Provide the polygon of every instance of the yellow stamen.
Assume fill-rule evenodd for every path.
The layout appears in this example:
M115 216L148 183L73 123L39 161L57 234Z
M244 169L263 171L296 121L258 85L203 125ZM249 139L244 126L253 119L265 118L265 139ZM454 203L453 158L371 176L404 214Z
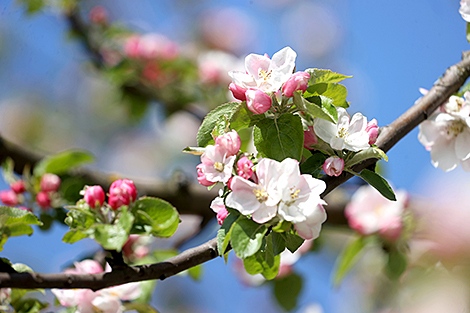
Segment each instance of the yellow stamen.
M254 189L253 192L255 196L258 200L259 202L263 202L267 200L268 198L268 194L265 190L264 188L262 189Z
M217 171L222 172L223 172L224 168L224 164L219 162L215 162L214 165L214 167Z

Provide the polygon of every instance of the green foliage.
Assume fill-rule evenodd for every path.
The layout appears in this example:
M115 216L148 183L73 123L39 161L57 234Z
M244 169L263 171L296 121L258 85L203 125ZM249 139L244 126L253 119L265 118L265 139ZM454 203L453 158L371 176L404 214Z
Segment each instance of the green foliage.
M466 37L468 42L470 43L470 23L465 23L467 24L466 27Z
M74 168L94 161L94 156L87 152L82 150L70 149L44 158L35 166L34 171L34 176L39 177L46 173L52 173L57 175L61 175L65 174L70 170Z
M361 171L361 172L358 176L360 177L376 189L386 198L392 201L396 201L396 197L392 189L388 183L383 177L376 173L367 169L365 169Z
M211 134L217 123L220 117L225 116L230 119L232 115L237 108L238 102L233 102L231 103L227 103L220 106L216 108L207 114L202 123L198 131L197 138L197 142L199 147L204 147L215 142Z
M274 255L272 249L272 245L267 244L265 249L262 249L258 251L253 255L243 259L243 262L246 272L252 275L261 274L268 280L274 279L277 275L279 271L280 261L280 255Z
M319 96L321 95L328 98L332 99L332 104L337 107L349 108L349 104L346 100L347 96L347 90L345 86L337 83L315 83L317 84L310 85L307 89L303 96L308 100L312 102L311 97L315 96Z
M16 313L38 313L49 305L48 303L42 302L36 299L30 298L25 298L11 303L12 307L15 309Z
M153 308L150 304L134 302L126 302L125 304L124 302L125 311L135 311L139 313L158 313L158 311Z
M235 222L240 216L241 215L237 211L232 209L228 209L229 213L225 219L221 227L218 232L217 237L217 244L218 252L220 256L225 255L228 246L230 242L231 236L231 232L233 225Z
M281 234L285 239L286 248L292 253L293 253L298 250L305 240L293 232L293 230L290 230L286 232Z
M300 165L300 170L302 174L309 174L316 178L318 178L323 168L324 163L327 158L327 156L326 156L320 152L316 152Z
M143 197L136 201L131 212L135 214L136 218L132 233L151 235L158 237L170 237L176 230L179 223L179 215L176 209L171 204L164 200L150 197Z
M28 225L42 225L42 222L32 213L28 211L13 207L0 206L0 232L1 236L0 247L0 251L3 251L3 246L9 237L17 236L26 235L30 236L33 232L33 228Z
M385 272L389 278L395 280L399 278L403 274L407 267L408 263L407 256L399 251L398 251L397 247L392 247L392 248L388 253L388 258L387 263L385 268Z
M301 120L299 116L291 114L284 114L279 117L272 119L264 119L257 123L254 129L254 143L258 151L258 155L262 157L267 157L281 162L282 161L287 158L292 158L300 161L302 154L304 133Z
M365 149L355 153L353 157L345 162L345 167L348 168L365 160L368 159L372 158L383 159L388 162L388 158L387 156L382 150L377 147L371 147L366 149Z
M45 6L45 0L17 0L19 4L21 4L25 6L26 8L26 12L29 14L37 13L39 11Z
M301 110L310 113L313 117L317 117L335 123L337 122L337 112L336 108L332 104L332 99L322 96L311 96L308 100L301 96L299 92L294 92L293 95L294 100L294 104Z
M347 78L350 78L354 76L347 76L342 74L336 73L328 69L323 69L309 68L311 69L307 69L304 71L308 73L312 76L311 77L309 81L309 85L317 83L336 83L341 81Z
M344 248L336 260L333 279L333 285L338 286L344 278L349 272L359 259L360 254L365 246L366 243L364 237L360 236L354 236L350 241Z
M256 253L260 249L263 242L264 236L267 232L267 228L265 225L261 225L253 221L242 216L233 224L231 232L231 244L233 249L238 257L244 259Z
M294 273L287 276L281 277L274 280L274 294L277 301L284 310L289 311L293 310L297 306L297 302L302 288L302 277Z

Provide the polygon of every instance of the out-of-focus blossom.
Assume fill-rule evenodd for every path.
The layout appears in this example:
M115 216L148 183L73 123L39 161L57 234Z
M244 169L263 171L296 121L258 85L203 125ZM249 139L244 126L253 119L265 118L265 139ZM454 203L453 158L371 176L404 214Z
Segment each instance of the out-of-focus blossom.
M146 63L142 70L142 77L149 82L158 83L160 78L162 77L162 73L157 63L151 62L147 62L149 63Z
M253 164L253 162L245 156L244 156L237 161L237 174L242 177L246 179L250 179L253 174L253 168L252 170Z
M232 175L232 171L236 156L228 156L225 148L221 146L217 145L210 145L206 147L204 154L201 157L201 164L200 169L208 182L221 182L226 183Z
M10 206L14 206L18 204L19 202L17 193L16 193L11 189L7 189L9 190L4 190L0 191L0 199L3 204Z
M243 70L244 66L242 60L231 54L221 51L217 51L215 50L202 53L198 56L198 68L200 81L205 84L229 84L231 80L227 73L231 70Z
M375 144L376 141L379 133L379 128L377 124L377 120L375 119L373 119L367 123L367 126L365 130L369 135L369 144L371 145Z
M61 182L60 177L54 174L50 173L47 173L42 176L40 183L40 187L42 191L50 192L55 191L59 189Z
M462 17L466 22L470 22L470 1L468 0L461 0L460 3L459 13L460 13Z
M156 59L171 60L176 58L179 54L179 48L177 44L166 37L159 34L154 34L153 33L140 36L142 35L133 35L127 38L124 44L123 50L126 55L130 58L136 59L139 58L149 60Z
M106 9L102 6L99 6L99 5L92 8L89 13L89 20L94 23L99 24L106 24L107 22L108 17L108 13Z
M109 192L109 197L108 202L111 207L115 210L119 208L120 206L124 205L128 205L132 202L136 200L137 196L137 190L132 180L126 179L120 179L113 182L110 187Z
M147 245L149 242L149 238L145 236L131 234L128 239L127 241L122 248L123 253L127 258L134 259L140 259L148 255L150 251Z
M85 193L84 198L86 203L92 208L101 207L103 204L105 199L105 195L104 191L101 186L97 185L95 186L89 186L85 191Z
M1 288L0 291L0 310L2 310L2 312L13 312L13 310L10 311L10 307L9 306L11 299L11 288Z
M312 149L313 147L313 145L318 144L318 140L316 134L315 134L313 126L308 126L308 130L304 131L304 144L303 144L306 149Z
M259 90L253 89L251 89L246 91L245 96L246 96L247 106L250 111L256 114L262 114L269 110L271 107L272 101L271 97L264 92Z
M326 159L323 165L323 171L329 176L340 176L344 168L344 160L341 158L334 156L333 156Z
M282 91L286 97L292 97L294 91L299 91L305 92L308 86L308 82L310 78L310 74L306 72L300 71L293 74L292 75L284 84L282 88Z
M241 141L238 133L234 130L231 131L221 136L218 136L215 140L215 144L220 146L224 148L227 152L227 156L235 155L239 152L241 145Z
M447 172L454 169L460 164L465 171L470 171L470 102L468 98L470 98L470 93L465 93L465 100L461 98L453 96L441 107L441 111L437 111L431 115L428 119L420 124L418 138L421 143L425 146L426 150L430 150L431 154L432 163L434 167L438 167Z
M369 142L369 135L366 131L367 123L367 118L360 113L354 114L351 120L349 115L344 108L339 107L337 108L338 116L338 122L337 124L318 118L315 119L314 130L316 135L326 142L329 143L332 148L336 150L341 150L345 149L356 152L370 147Z
M369 235L377 233L381 236L389 240L394 241L400 236L403 225L403 216L408 200L408 195L405 191L399 190L395 192L397 201L391 201L382 196L378 191L371 186L367 185L359 188L352 197L351 202L345 207L345 215L351 228L363 235Z
M139 297L141 293L140 283L128 283L130 284L121 285L109 288L102 289L95 292L90 289L51 289L52 293L56 296L62 306L69 307L77 306L77 313L93 313L97 312L112 313L121 313L123 310L122 301L133 300ZM70 274L94 274L104 272L102 267L98 262L91 260L87 260L75 263L75 269L69 269L64 272Z
M26 191L25 184L23 180L18 180L11 184L10 187L15 193L20 194L25 192Z
M50 207L51 203L51 200L48 193L44 191L40 191L36 196L36 202L40 207L44 209Z

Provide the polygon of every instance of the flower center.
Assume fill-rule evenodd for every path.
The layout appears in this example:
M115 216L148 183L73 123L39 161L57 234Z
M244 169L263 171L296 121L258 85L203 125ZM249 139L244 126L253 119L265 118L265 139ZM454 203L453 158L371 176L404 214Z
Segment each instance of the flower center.
M268 198L268 194L263 187L262 189L254 189L253 192L255 196L258 200L259 202L263 202L267 200Z
M220 162L215 162L214 165L213 165L216 170L220 172L223 172L224 168L224 164Z
M338 131L338 133L337 137L342 138L344 138L348 136L349 135L348 130L342 127L342 129L341 127Z
M260 69L258 74L259 78L264 80L265 82L270 78L272 71L267 72L267 71Z
M291 187L291 198L293 201L297 199L300 196L298 196L300 192L300 189L295 189L295 187Z
M463 132L466 126L466 125L463 121L457 120L456 120L446 127L446 131L447 135L452 137L456 137L461 133Z

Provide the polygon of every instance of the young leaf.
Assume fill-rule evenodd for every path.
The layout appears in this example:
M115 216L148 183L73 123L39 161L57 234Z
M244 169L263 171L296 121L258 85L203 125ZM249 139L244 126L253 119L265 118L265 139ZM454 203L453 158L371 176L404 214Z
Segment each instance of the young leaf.
M331 104L332 100L328 98L320 96L312 96L308 99L312 101L311 102L302 97L299 92L294 92L293 95L294 100L294 104L298 107L304 107L312 116L324 119L333 123L337 123L337 115L336 108Z
M312 68L310 69L306 69L305 71L311 75L311 77L309 81L309 84L320 83L334 83L339 82L347 78L350 78L354 76L349 76L337 73L334 72L328 69L320 69Z
M106 250L115 250L119 252L127 241L130 234L120 225L116 224L117 225L103 224L96 224L94 227L94 232L92 237Z
M334 106L339 107L347 108L350 106L346 100L347 96L347 91L346 87L340 84L336 83L315 83L307 88L307 89L303 96L307 99L312 96L316 96L321 95L325 97L331 98Z
M202 123L198 131L197 138L197 143L199 147L204 147L214 142L211 134L216 125L219 118L225 115L229 118L232 116L233 112L237 110L238 102L230 102L232 103L227 103L220 106L216 108L207 114Z
M467 23L466 32L466 37L468 42L470 43L470 23Z
M253 136L254 136L254 143L258 151L260 156L267 157L281 162L282 161L287 158L292 158L300 161L302 153L304 134L300 117L292 114L284 114L276 119L265 119L255 125Z
M75 231L71 230L72 231L69 231L63 236L62 241L65 243L69 243L71 244L88 237L88 235L78 230Z
M388 162L388 158L386 155L382 150L377 147L369 147L369 148L362 150L358 152L350 159L345 163L345 167L348 168L365 160L368 159L372 158L383 159Z
M237 105L232 113L230 120L230 128L237 131L244 128L248 128L254 126L258 122L259 122L265 118L264 114L255 114L247 108L246 102L242 102Z
M26 210L24 210L14 207L0 206L0 227L16 224L21 223L19 224L38 225L42 225L38 218L32 213Z
M274 294L278 302L283 309L287 311L291 311L297 306L297 302L302 288L302 277L294 273L287 276L279 278L274 281Z
M231 244L233 249L238 257L244 259L256 253L261 247L263 240L264 236L267 232L267 228L265 225L261 225L249 219L245 218L239 218L233 225L231 232Z
M42 302L37 299L29 298L23 298L16 301L13 303L11 303L11 305L15 310L15 312L20 313L39 313L42 309L47 308L49 304L45 302Z
M395 248L389 252L388 257L388 261L386 266L385 271L387 275L390 279L398 279L403 273L406 270L408 263L406 256Z
M289 251L293 253L303 244L305 240L299 236L293 233L292 230L281 234L285 237L285 240L286 246Z
M125 309L125 311L135 311L139 313L159 313L158 311L153 308L150 304L136 302L134 301L132 302L127 302L123 304Z
M235 221L239 218L240 214L237 214L235 210L230 210L221 227L218 232L217 237L217 246L219 255L222 256L225 254L227 248L229 243L230 243L231 234L231 230L233 225Z
M51 173L59 175L65 174L71 169L84 164L90 163L94 161L94 156L88 152L83 150L76 150L72 149L61 152L57 154L46 157L37 164L34 169L34 175L38 177L46 173Z
M309 174L316 178L318 177L322 170L323 166L324 163L327 158L325 155L320 152L316 152L300 165L300 170L302 174Z
M274 279L277 275L279 271L280 259L280 255L273 256L272 251L266 249L262 251L260 250L253 255L248 257L243 260L244 267L248 274L252 275L261 274L268 280Z
M344 278L349 272L356 263L358 261L360 253L365 246L365 242L364 237L360 236L352 238L342 251L336 260L334 273L333 280L333 285L338 286Z
M286 248L286 242L284 237L279 233L274 232L269 236L272 236L273 248L273 254L276 255L281 254Z
M373 187L379 191L384 197L392 201L396 201L396 197L392 189L388 183L383 177L376 173L367 169L365 169L361 171L361 173L357 176L359 176Z
M135 220L134 227L131 233L142 233L144 229L149 234L160 237L168 237L172 235L176 229L179 222L179 215L175 208L169 203L161 199L150 197L142 197L135 202L133 209L136 218ZM147 229L150 225L151 229Z

